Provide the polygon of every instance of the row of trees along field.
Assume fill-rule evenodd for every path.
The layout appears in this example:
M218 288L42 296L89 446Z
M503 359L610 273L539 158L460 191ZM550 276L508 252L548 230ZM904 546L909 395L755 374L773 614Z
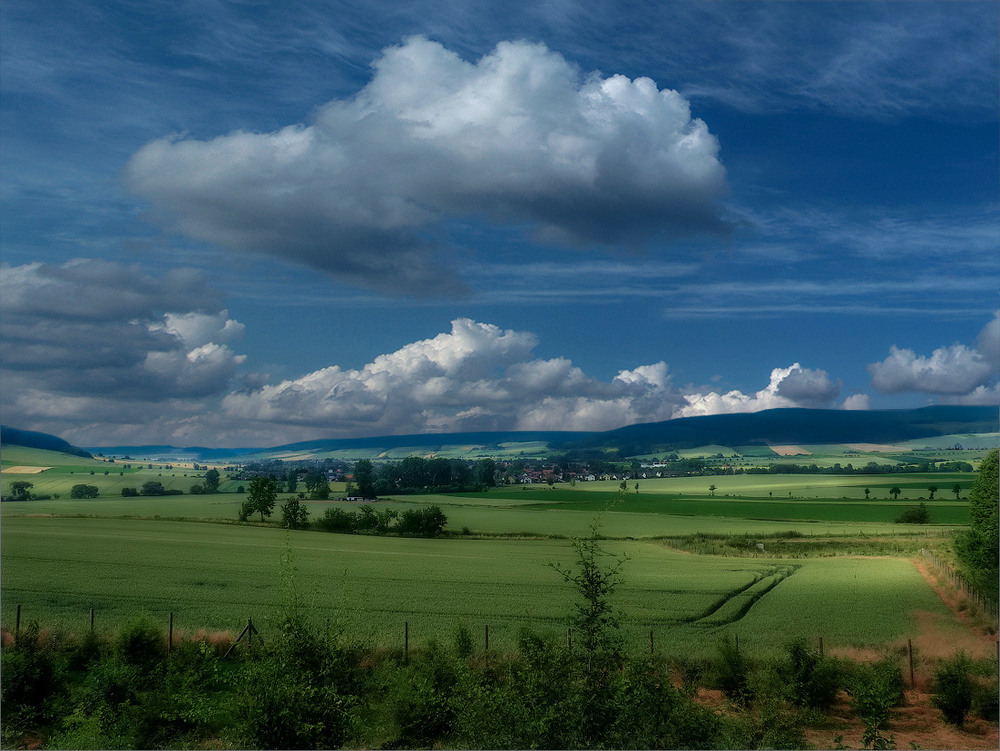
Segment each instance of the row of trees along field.
M971 527L959 534L955 542L956 553L968 578L980 591L992 593L995 599L1000 588L1000 562L998 558L1000 547L1000 535L998 531L998 513L1000 509L1000 473L998 469L1000 450L994 449L982 461L975 483L969 494L971 517Z

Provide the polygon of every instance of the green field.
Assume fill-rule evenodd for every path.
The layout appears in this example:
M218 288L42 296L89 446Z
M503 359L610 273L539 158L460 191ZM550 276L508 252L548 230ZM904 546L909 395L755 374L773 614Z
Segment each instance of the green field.
M562 634L574 594L548 564L573 565L574 554L569 542L556 540L421 540L282 531L277 529L167 521L9 517L2 522L2 617L10 628L17 603L22 605L22 616L50 626L83 627L93 606L103 627L113 627L144 611L163 621L173 611L177 629L237 629L251 616L266 632L293 591L317 623L331 622L352 636L385 646L399 646L405 621L414 640L450 637L461 623L472 629L488 624L496 647L512 646L521 626ZM911 609L947 614L947 610L906 560L817 559L794 563L794 570L736 620L726 618L725 604L747 586L790 564L776 559L691 556L651 542L610 541L608 552L629 555L617 597L632 645L645 644L651 629L665 654L709 654L722 634L733 633L762 653L775 652L793 636L824 637L830 645L863 646L904 639L917 633ZM294 572L281 562L290 554Z
M252 616L265 634L293 593L318 623L330 623L351 636L388 647L399 647L405 622L415 643L428 638L449 639L461 624L475 631L486 625L497 648L512 647L521 627L563 634L575 594L549 564L573 565L572 537L587 535L598 513L616 501L600 518L607 551L628 556L616 598L631 645L641 649L652 630L659 649L673 656L709 655L722 635L733 634L758 653L775 653L793 636L823 637L830 646L876 646L916 635L915 610L947 616L948 611L906 558L855 558L858 546L845 540L899 540L906 551L938 542L968 521L968 505L948 492L956 483L968 489L972 474L894 475L728 475L641 480L620 498L618 482L517 486L461 495L405 496L379 503L400 510L434 502L446 512L450 537L434 540L343 535L235 524L242 493L123 498L119 490L154 479L186 491L202 477L189 468L138 465L130 471L108 463L31 450L3 450L3 483L21 479L34 483L33 491L61 495L56 499L3 504L0 537L3 624L9 628L19 603L23 619L70 628L83 627L93 606L102 627L114 629L139 612L164 620L173 611L177 629L237 630ZM672 548L678 538L696 534L727 535L734 540L767 540L768 551L783 549L776 536L805 536L792 558L750 557L748 552L717 546L725 555L691 554ZM899 525L893 520L927 493L930 484L939 488L936 500L927 502L933 525ZM98 485L101 498L71 501L68 490L77 482ZM306 502L313 519L335 504L354 509L357 504ZM9 472L18 466L53 467L36 475ZM904 490L898 502L887 497L893 485ZM221 488L235 490L238 482L228 481ZM817 554L802 553L814 541Z

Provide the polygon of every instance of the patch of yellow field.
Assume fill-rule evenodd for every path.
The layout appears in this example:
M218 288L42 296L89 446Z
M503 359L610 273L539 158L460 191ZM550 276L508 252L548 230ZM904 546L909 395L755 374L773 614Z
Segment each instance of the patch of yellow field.
M854 443L850 444L843 444L847 447L858 451L867 452L908 452L912 450L911 448L885 444L859 443Z
M810 455L811 452L799 446L793 445L770 445L769 448L777 454L781 456Z
M23 466L11 466L2 469L3 473L18 474L38 474L52 468L53 467Z

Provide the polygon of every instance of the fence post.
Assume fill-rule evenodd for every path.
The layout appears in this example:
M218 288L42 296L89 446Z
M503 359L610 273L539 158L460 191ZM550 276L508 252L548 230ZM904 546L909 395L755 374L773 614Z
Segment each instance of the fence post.
M823 658L824 654L824 645L823 638L821 635L819 638L819 655L821 659Z
M253 640L253 636L254 628L252 624L252 618L248 618L247 630L248 642L248 650L252 651Z
M649 641L650 655L653 656L654 654L654 631L651 629L649 633Z
M488 652L489 650L489 627L487 623L484 628L484 633L485 651Z
M908 639L909 670L910 674L911 688L915 687L914 667L913 654L912 639Z
M169 615L169 619L168 652L172 651L173 639L173 612L171 611Z
M569 650L572 650L571 628L567 628L567 646Z
M404 622L404 662L408 662L409 644L409 626L408 622Z
M15 643L17 643L19 636L21 613L21 604L18 604L16 608L16 616L15 633L14 637L15 639Z
M95 611L92 606L90 609L90 630L92 634L94 632L95 618Z

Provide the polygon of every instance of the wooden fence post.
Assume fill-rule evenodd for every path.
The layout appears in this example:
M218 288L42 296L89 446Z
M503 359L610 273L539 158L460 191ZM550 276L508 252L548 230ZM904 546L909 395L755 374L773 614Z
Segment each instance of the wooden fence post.
M173 612L171 611L169 615L169 620L168 643L168 652L172 651L173 641Z
M908 639L909 670L910 674L911 688L915 687L914 664L913 658L913 654L912 639Z
M485 651L488 652L489 650L489 627L487 623L484 628L484 633Z
M819 638L819 655L821 659L823 658L824 654L824 645L823 638L821 635Z
M95 618L95 611L92 606L90 609L90 630L92 634L94 632Z
M409 644L409 627L408 622L404 622L404 662L408 662Z
M20 623L21 617L21 604L18 604L16 608L16 615L15 634L14 636L15 640L15 644L19 638Z
M572 650L572 645L571 628L567 628L567 646L569 650Z
M649 633L649 640L650 656L654 655L654 633L652 628Z

